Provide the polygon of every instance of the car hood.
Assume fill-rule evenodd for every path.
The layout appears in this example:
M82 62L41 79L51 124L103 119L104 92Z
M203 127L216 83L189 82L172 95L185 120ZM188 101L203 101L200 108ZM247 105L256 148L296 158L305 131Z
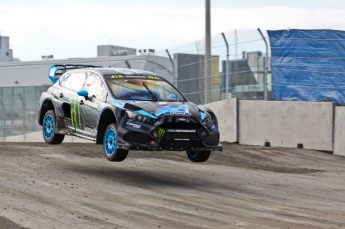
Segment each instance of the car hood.
M145 101L123 101L123 105L122 106L123 108L135 111L138 110L143 110L155 116L169 115L170 116L191 116L200 117L200 111L198 107L194 104L190 102L167 102Z

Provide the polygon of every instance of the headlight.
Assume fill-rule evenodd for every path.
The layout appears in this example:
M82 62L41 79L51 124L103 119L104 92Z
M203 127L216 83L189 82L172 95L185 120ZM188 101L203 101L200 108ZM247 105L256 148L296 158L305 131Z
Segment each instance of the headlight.
M153 124L155 121L155 119L151 118L146 115L141 114L130 111L126 111L129 117L130 118L134 120L135 121L151 124Z
M132 119L136 121L150 124L154 123L155 120L147 116L141 114L133 113L133 117Z
M213 122L213 120L211 116L208 112L205 111L204 114L204 116L202 120L202 124L206 126L210 126Z

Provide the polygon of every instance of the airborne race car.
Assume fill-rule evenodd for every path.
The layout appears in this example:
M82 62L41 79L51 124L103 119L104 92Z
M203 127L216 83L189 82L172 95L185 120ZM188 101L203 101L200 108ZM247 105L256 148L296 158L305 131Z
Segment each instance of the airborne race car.
M123 161L127 156L129 150L163 150L186 151L189 159L193 162L204 162L209 158L211 151L223 151L222 146L219 141L219 133L217 120L215 115L210 109L193 104L165 79L151 72L130 69L106 68L88 65L53 65L47 74L54 84L47 91L42 93L39 103L38 122L42 126L43 136L47 144L60 144L64 139L65 135L72 135L91 140L103 145L106 158L111 161Z

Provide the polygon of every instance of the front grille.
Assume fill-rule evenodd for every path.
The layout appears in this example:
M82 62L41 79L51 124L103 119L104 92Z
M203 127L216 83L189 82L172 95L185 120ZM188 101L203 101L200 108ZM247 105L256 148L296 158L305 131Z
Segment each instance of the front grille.
M178 129L192 129L203 128L203 126L201 124L197 123L193 123L177 122L166 122L159 126L161 128Z
M132 132L128 133L124 136L124 140L128 142L131 142L143 144L149 144L151 142L151 138L148 135L139 133L130 133Z

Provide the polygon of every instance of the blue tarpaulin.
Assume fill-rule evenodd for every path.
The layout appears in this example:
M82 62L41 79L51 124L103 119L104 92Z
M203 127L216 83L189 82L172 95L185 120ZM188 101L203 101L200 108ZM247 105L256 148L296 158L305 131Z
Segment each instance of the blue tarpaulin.
M345 105L345 31L327 30L294 30L283 30L267 31L270 41L271 50L272 94L272 98L276 100L317 101L330 101L339 103Z

